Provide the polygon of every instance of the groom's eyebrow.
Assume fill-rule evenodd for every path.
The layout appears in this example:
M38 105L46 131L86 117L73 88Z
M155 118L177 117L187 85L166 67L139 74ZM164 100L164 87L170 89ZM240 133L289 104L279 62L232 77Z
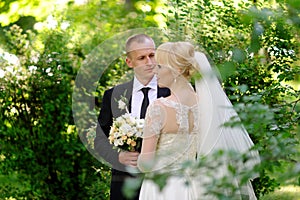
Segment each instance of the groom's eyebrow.
M150 53L145 55L141 55L136 58L139 59L144 59L146 57L154 57L155 55L155 53L153 52Z

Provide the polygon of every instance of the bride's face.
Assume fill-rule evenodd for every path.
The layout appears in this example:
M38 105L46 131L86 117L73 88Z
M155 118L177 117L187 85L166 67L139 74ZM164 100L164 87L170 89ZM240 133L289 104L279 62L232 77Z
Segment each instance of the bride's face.
M169 67L165 65L161 64L158 64L154 69L154 73L156 74L157 80L159 87L170 87L174 81L174 74L173 70Z

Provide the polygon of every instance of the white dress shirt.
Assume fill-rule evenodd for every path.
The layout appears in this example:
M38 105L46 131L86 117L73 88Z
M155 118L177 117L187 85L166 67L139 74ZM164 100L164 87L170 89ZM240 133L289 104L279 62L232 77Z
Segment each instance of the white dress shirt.
M131 107L131 115L135 117L140 117L140 112L142 103L144 96L143 92L140 90L144 87L148 87L151 88L148 93L149 103L149 104L153 102L156 98L157 100L157 80L155 75L150 82L145 86L144 85L140 83L136 77L134 77L133 84L132 96Z

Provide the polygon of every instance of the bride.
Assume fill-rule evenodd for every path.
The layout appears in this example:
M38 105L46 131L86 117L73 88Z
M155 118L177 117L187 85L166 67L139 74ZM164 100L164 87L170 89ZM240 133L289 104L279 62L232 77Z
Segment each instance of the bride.
M141 153L138 159L138 169L147 174L156 173L167 173L171 174L162 190L153 182L149 179L144 179L140 193L140 200L172 200L217 199L214 195L209 195L205 186L209 185L209 179L206 173L187 176L175 176L185 161L195 161L204 157L208 157L219 150L233 150L237 152L244 153L248 152L249 157L255 158L241 164L243 170L250 169L259 162L258 152L249 150L254 145L244 127L226 128L222 125L232 117L237 115L215 76L205 55L199 52L195 52L193 45L188 42L168 42L159 46L156 52L156 60L158 64L154 70L160 87L168 87L171 91L171 96L164 98L159 98L149 105L146 116L143 137L143 141ZM234 199L256 199L250 181L242 186L237 178L231 182L238 189L235 193ZM217 170L212 173L215 178L222 177L228 173L227 164L219 165ZM189 81L193 71L201 72L201 80L196 81L196 93ZM220 191L225 195L229 191Z

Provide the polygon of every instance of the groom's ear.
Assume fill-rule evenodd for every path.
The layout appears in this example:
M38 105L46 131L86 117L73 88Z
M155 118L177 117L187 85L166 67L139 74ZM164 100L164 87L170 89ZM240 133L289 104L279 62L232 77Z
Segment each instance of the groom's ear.
M126 60L125 60L129 68L133 68L131 59L127 57L126 56Z

